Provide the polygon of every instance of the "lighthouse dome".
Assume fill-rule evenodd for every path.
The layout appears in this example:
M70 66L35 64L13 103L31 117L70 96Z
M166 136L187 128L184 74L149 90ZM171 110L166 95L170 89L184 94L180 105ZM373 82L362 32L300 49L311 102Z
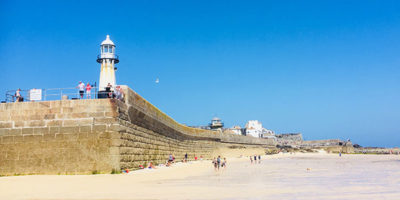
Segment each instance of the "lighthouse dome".
M110 38L108 34L106 38L101 44L102 45L111 45L116 46L114 44L110 39Z

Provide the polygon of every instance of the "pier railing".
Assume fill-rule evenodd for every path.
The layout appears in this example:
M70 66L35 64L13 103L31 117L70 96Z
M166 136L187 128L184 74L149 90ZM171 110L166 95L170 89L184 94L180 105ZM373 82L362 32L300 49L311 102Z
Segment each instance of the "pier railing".
M33 89L25 90L27 89L20 90L20 94L23 99L23 101L50 101L54 100L71 99L81 99L80 92L79 94L79 89L74 87L72 88L73 87L69 88L61 88L39 89ZM86 88L85 90L82 99L97 99L98 95L98 88L96 87L92 87L91 90L90 95L86 92ZM5 96L5 102L13 102L17 101L16 92L18 90L7 90ZM33 90L39 91L40 92L35 94L35 98L31 95L33 95ZM36 100L39 99L41 100Z

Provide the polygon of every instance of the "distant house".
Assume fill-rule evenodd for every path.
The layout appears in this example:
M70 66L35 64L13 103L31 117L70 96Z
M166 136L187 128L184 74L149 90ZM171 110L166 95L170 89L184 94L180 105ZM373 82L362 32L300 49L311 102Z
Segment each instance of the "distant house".
M224 124L221 120L220 118L216 117L215 117L211 120L211 124L210 122L207 126L190 126L188 127L197 128L209 130L222 130L224 126Z
M270 138L276 140L275 132L271 130L269 130L265 128L263 128L262 131L261 138Z
M224 132L227 133L238 135L245 135L245 129L240 127L241 126L235 125L237 126L234 126L231 128L224 129Z
M247 136L251 136L259 138L262 136L263 126L262 128L262 123L257 120L251 120L247 122L245 127L246 129L246 134Z
M209 125L210 129L221 129L225 126L224 125L221 120L220 118L216 117L214 117L211 121L211 123Z

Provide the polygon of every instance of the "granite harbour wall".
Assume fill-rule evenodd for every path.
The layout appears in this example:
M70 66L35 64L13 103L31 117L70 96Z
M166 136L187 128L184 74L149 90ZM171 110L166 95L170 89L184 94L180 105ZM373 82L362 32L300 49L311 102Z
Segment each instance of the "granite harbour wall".
M206 159L221 154L233 155L262 154L267 146L275 146L275 141L268 139L262 139L223 133L219 131L215 131L192 128L178 123L126 86L121 86L125 92L125 101L113 99L69 100L34 102L4 103L0 105L0 175L33 174L74 174L107 173L127 168L134 169L151 162L156 164L165 163L170 153L174 155L178 161L183 159L184 154L188 153L190 159L202 156Z

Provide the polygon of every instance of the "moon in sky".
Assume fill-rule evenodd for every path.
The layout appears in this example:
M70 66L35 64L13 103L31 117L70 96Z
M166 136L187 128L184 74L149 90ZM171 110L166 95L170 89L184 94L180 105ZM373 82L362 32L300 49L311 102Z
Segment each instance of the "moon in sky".
M157 84L159 83L159 79L158 77L155 81L156 85Z

